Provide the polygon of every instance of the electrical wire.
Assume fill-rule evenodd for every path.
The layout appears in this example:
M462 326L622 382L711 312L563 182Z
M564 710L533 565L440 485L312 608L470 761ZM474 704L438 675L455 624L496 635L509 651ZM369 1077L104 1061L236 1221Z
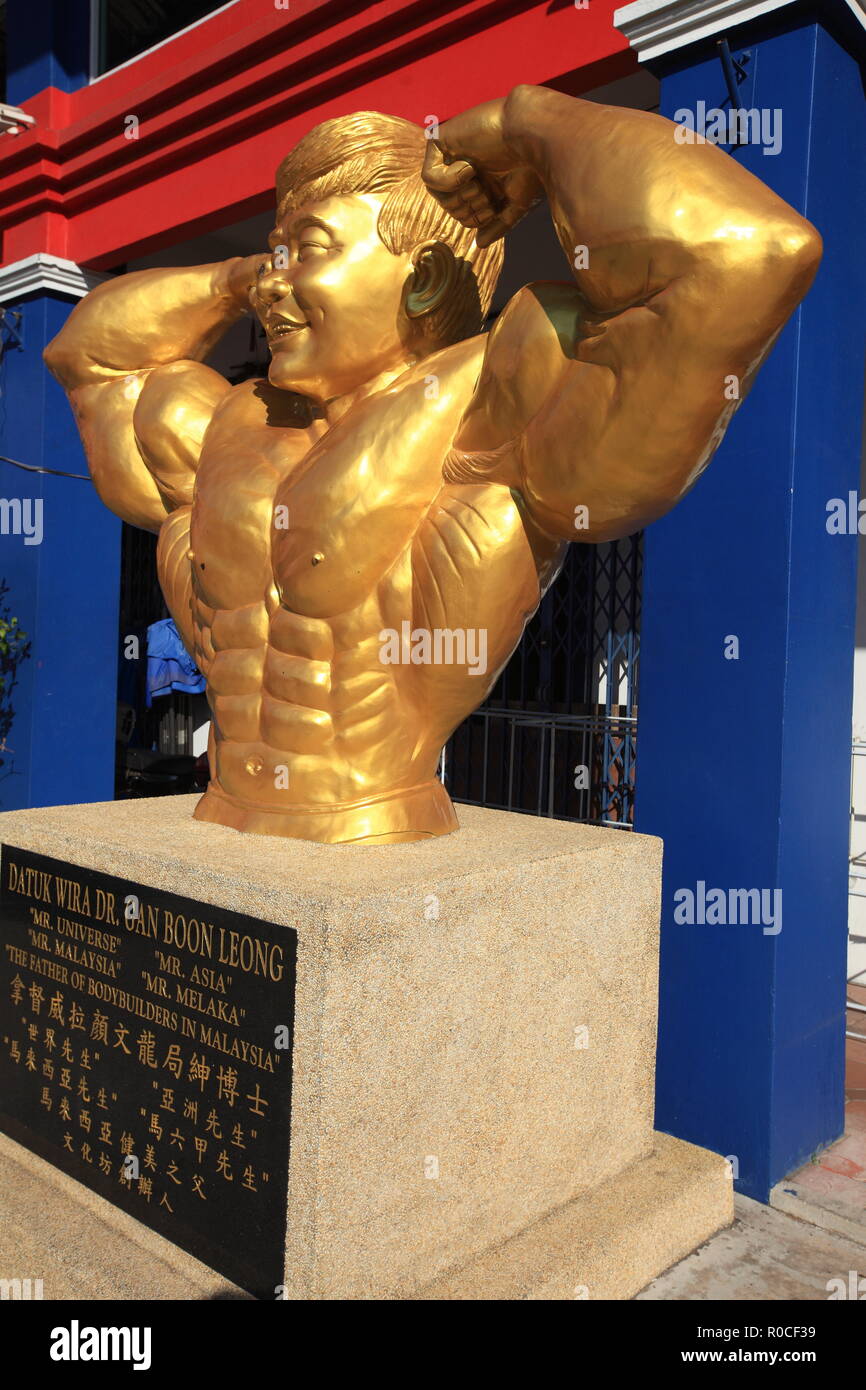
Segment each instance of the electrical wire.
M63 477L92 482L92 478L88 475L83 475L71 473L40 466L29 465L0 454L0 461L8 463L21 469L29 472Z

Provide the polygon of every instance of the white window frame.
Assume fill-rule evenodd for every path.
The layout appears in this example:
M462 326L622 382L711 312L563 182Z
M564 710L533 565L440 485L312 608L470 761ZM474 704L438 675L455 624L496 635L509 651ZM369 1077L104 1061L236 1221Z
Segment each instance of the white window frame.
M99 38L102 0L91 0L90 9L89 42L89 84L92 85L117 72L128 67L173 41L181 35L189 32L237 4L240 0L230 0L188 25L122 63L101 73L97 72L99 57Z

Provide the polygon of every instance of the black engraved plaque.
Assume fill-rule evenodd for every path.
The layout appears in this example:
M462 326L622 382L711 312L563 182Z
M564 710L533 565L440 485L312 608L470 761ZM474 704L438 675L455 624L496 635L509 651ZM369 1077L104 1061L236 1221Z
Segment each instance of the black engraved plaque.
M292 1048L297 932L3 844L0 850L0 1129L254 1294L272 1300L282 1284L289 1160Z

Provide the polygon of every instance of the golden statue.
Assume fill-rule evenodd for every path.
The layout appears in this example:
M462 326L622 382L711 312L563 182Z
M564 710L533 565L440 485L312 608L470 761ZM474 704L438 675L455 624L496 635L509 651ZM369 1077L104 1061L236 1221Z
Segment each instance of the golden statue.
M277 219L268 252L202 267L147 270L99 285L79 304L45 356L72 400L97 492L127 522L159 533L158 564L165 599L190 652L206 676L211 713L210 784L195 817L242 830L330 842L392 843L446 833L458 823L435 769L445 740L488 693L561 564L566 542L623 538L668 511L699 477L778 331L807 290L821 255L816 230L725 153L660 117L523 86L426 132L408 121L368 112L326 121L301 140L277 170ZM487 336L480 332L502 265L502 236L545 195L574 281L529 284L513 297ZM219 336L252 306L272 351L268 378L233 386L203 362Z

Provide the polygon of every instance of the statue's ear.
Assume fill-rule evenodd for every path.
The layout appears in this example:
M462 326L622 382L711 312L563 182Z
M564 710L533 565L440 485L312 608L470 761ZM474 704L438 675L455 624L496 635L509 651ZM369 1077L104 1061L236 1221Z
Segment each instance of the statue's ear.
M405 310L409 318L419 318L438 309L446 300L456 285L458 272L456 259L449 246L441 241L429 240L418 245L412 253L413 274L408 286L405 299Z

